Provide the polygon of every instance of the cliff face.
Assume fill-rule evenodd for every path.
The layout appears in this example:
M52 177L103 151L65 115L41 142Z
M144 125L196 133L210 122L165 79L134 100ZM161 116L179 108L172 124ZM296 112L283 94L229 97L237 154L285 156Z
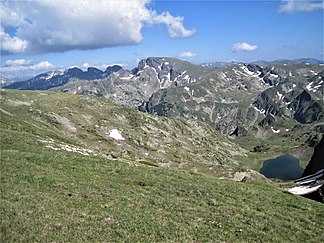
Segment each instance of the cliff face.
M306 167L302 176L302 177L310 175L315 173L319 170L324 169L324 136L322 136L322 138L319 144L316 145L314 149L314 153L310 161Z

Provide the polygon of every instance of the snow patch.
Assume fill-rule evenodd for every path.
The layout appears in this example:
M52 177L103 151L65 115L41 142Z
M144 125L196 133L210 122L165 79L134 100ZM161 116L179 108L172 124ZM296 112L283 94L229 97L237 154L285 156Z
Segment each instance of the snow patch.
M279 100L281 100L283 96L283 94L280 94L278 90L277 93L278 98L279 96Z
M186 86L183 88L188 92L190 92L190 88Z
M313 87L312 86L314 82L309 83L306 87L306 89L310 91L314 92L318 91L316 90L321 87L321 83L318 83L320 84Z
M246 66L241 66L242 70L247 74L252 76L253 74L254 76L254 72L252 72L249 70L248 69Z
M312 192L316 191L322 186L324 185L321 184L313 187L311 186L299 186L288 189L289 192L296 195L303 195L308 194Z
M190 77L187 73L183 79L187 80L188 84L190 80Z
M312 81L311 83L309 83L306 87L307 90L311 91L312 89L312 87L311 87L313 83Z
M122 77L119 79L124 80L129 80L134 77L132 76L134 75L130 75L126 77Z
M114 129L110 130L109 138L110 137L116 140L123 140L121 141L125 140L122 136L120 132L116 129Z
M270 73L270 76L274 78L278 78L280 76L275 74Z
M262 109L261 110L254 106L252 107L258 112L264 115L265 115L265 111L266 110Z
M279 133L280 131L281 130L277 130L272 127L271 128L272 132L275 133Z
M319 73L314 72L316 71L311 70L310 71L313 75L317 75Z

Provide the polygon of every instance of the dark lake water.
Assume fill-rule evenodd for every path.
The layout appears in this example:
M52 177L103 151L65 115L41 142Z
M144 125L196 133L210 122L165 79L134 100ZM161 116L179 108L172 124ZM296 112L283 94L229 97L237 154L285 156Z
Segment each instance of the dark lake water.
M268 178L275 178L285 180L294 180L300 178L304 170L299 164L299 159L296 158L290 155L286 154L275 158L264 161L263 166L260 170L260 173L267 177Z

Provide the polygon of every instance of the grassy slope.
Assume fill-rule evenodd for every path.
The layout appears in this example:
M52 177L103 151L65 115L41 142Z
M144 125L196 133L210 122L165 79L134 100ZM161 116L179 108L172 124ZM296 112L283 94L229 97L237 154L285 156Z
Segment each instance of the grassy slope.
M220 135L207 125L201 122L182 118L176 119L170 119L163 117L157 117L128 108L116 105L102 98L51 92L25 91L13 91L1 91L0 107L1 126L6 129L27 132L35 136L36 141L44 140L43 148L47 145L57 148L66 144L83 149L89 149L104 157L117 158L121 160L135 161L139 163L145 163L180 168L202 172L207 171L212 174L220 176L227 175L230 168L237 163L235 156L244 155L245 151ZM115 141L108 137L110 130L117 128L122 134L126 141ZM49 143L51 139L53 143Z
M268 185L226 181L210 177L172 169L161 168L110 160L98 157L81 155L64 151L55 151L47 149L41 142L37 141L38 136L35 131L12 129L2 126L0 133L1 151L1 242L24 241L40 241L44 242L59 241L144 241L148 242L157 241L238 241L255 242L259 241L320 242L323 238L324 218L324 208L322 204L288 194Z
M288 194L267 185L233 182L176 170L143 166L135 166L120 162L73 154L66 152L57 152L29 146L25 134L11 134L1 138L4 143L1 150L1 242L16 241L100 241L196 241L262 241L319 242L323 237L323 226L324 208L322 204ZM14 142L12 136L16 137ZM17 138L20 142L16 143Z

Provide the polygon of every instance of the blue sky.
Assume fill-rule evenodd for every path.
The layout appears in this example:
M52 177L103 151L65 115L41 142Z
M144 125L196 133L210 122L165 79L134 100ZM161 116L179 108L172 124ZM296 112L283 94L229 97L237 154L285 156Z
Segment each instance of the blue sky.
M259 60L292 59L308 57L323 60L323 1L195 1L154 1L144 0L122 1L96 1L95 7L92 1L82 3L78 0L70 1L55 0L29 1L1 1L1 76L19 79L44 71L75 66L83 67L96 66L102 69L107 65L118 63L129 69L133 68L140 59L150 56L165 56L176 57L188 60L194 63L200 63L212 61L230 61L234 60L247 62Z

